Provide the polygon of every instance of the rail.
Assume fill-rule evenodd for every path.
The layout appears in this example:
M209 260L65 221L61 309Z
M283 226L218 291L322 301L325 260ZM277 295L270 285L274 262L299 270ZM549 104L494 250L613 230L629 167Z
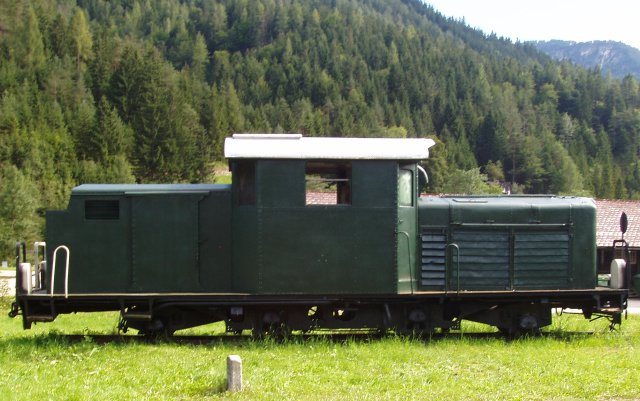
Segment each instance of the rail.
M503 228L529 228L533 229L538 228L564 228L569 227L573 224L569 223L541 223L537 221L532 221L528 223L495 223L491 221L489 221L482 223L471 223L453 222L450 224L461 227L472 228L484 228L488 227Z
M42 276L42 272L46 270L47 257L46 242L34 242L34 254L35 276L35 287L39 289L44 288L44 280ZM44 248L42 253L43 257L43 261L40 261L40 254L39 252L40 248Z
M457 280L456 287L456 295L459 295L460 289L460 274L459 263L460 255L459 247L456 243L451 243L446 245L446 249L450 247L455 248L456 252L456 282ZM444 288L448 289L448 285Z
M26 245L24 241L16 242L16 255L15 259L16 273L16 294L30 294L32 289L31 284L31 266L27 263L26 254Z
M66 253L65 273L65 277L64 290L65 298L68 298L68 278L69 268L70 252L69 248L63 245L60 245L54 250L53 255L53 259L51 275L51 297L55 296L54 295L55 273L56 268L57 254L59 250L63 249Z
M414 280L416 279L411 258L412 253L411 250L411 246L410 242L411 242L410 236L407 232L403 231L399 231L398 234L403 234L407 239L407 246L408 254L407 252L408 259L408 263L410 279L410 284L411 294L415 293L414 292Z

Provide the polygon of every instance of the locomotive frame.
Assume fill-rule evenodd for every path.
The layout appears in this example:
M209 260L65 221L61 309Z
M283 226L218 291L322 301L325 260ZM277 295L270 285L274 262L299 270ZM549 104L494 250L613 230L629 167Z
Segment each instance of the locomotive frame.
M486 323L510 334L538 330L550 323L553 308L580 309L585 317L604 316L619 325L627 300L627 290L596 286L595 207L591 199L547 196L519 197L419 197L420 161L426 159L434 142L428 139L305 138L299 135L237 134L225 141L225 153L233 176L232 185L189 184L167 185L82 185L74 189L67 210L46 212L46 243L35 243L39 253L44 248L44 260L27 264L24 244L17 251L17 288L11 316L21 314L25 330L33 323L53 321L59 314L87 311L121 311L120 329L133 328L144 334L165 333L222 320L230 333L252 330L257 335L321 329L367 329L425 333L456 328L463 319ZM309 201L309 192L330 187L330 201L319 205Z

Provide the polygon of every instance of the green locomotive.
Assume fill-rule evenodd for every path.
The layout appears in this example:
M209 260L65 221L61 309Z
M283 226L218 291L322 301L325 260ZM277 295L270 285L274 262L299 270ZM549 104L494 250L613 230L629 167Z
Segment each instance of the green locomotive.
M25 263L24 246L17 253L17 294L11 315L21 314L25 329L35 322L52 321L60 314L84 311L121 311L120 329L134 328L145 334L167 332L223 320L229 332L252 330L257 334L297 330L361 328L407 332L428 332L456 327L463 319L491 324L508 333L536 330L550 323L552 308L579 308L586 318L602 314L618 324L626 306L627 290L596 286L595 203L587 198L543 196L529 197L419 197L419 186L424 172L418 163L428 157L432 139L309 138L298 135L237 134L226 140L225 151L233 178L232 185L81 185L73 190L67 210L46 212L46 243L36 243L36 263Z

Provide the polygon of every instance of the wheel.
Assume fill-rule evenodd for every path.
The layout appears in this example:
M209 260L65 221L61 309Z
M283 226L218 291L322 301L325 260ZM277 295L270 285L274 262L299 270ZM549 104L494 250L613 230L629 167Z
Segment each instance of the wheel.
M155 338L172 337L176 330L170 327L170 326L165 324L161 319L156 319L150 322L149 322L142 327L138 329L138 335L151 338Z

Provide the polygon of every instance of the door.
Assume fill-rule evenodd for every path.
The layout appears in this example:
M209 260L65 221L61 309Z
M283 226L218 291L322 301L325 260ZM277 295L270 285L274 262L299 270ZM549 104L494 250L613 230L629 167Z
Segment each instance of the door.
M397 193L398 197L397 250L398 293L413 293L417 288L415 265L417 236L416 232L417 222L417 192L416 185L417 179L415 165L400 165L398 171Z
M131 223L132 237L132 269L131 286L133 290L145 292L195 292L199 290L198 245L198 203L200 196L168 194L142 194L131 197L132 211Z

